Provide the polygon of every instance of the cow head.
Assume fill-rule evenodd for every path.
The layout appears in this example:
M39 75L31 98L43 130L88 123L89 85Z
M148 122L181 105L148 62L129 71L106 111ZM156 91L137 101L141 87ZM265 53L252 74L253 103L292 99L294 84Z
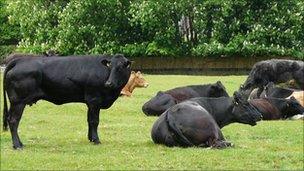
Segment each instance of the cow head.
M286 99L286 101L285 105L280 106L283 107L282 114L284 115L281 117L286 118L291 117L298 114L304 114L304 107L292 96L290 99Z
M105 87L110 88L121 88L127 83L130 76L131 70L131 61L130 61L122 55L121 54L117 54L113 56L110 61L108 59L104 59L102 62L105 66L109 68L110 72L110 74L106 82L105 83Z
M268 83L265 87L265 90L264 88L267 97L284 98L286 98L290 96L294 91L290 89L280 88L282 87L276 87L274 83L272 82Z
M213 84L210 86L209 97L229 97L228 93L227 93L225 88L223 84L222 85L221 81L218 81L214 84Z
M149 83L145 80L141 72L139 71L135 73L134 71L134 73L135 77L134 75L134 86L139 87L146 87L144 88L148 87Z
M250 104L247 100L243 99L243 97L237 92L235 92L233 96L234 97L233 102L232 116L234 121L245 124L249 124L253 126L256 125L256 122L261 120L262 118L262 117L261 113L257 111L255 107Z
M142 109L144 113L148 116L153 115L159 116L160 115L164 112L169 108L177 103L176 99L170 95L166 93L159 91L156 96L151 99L143 105Z

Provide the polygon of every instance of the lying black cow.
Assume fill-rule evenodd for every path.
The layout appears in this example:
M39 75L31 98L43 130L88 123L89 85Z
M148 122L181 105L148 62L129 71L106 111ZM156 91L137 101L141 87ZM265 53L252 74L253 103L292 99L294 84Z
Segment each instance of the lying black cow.
M210 98L206 97L194 98L182 102L173 106L163 113L154 124L152 129L151 136L154 142L158 144L163 144L170 147L174 146L189 147L193 146L206 147L223 148L231 145L230 143L226 142L220 128L221 128L231 123L236 122L253 125L261 119L261 114L245 100L241 98L240 94L235 93L234 98L226 97Z
M245 95L246 99L254 88L259 88L259 92L258 90L257 94L259 98L264 86L266 86L269 82L280 83L284 83L290 80L294 79L299 85L301 89L304 89L304 62L302 61L292 60L274 59L270 59L272 60L267 60L259 62L255 64L250 72L248 77L244 84L240 87L240 92L241 92Z
M257 96L257 92L258 90L257 88L253 90L250 94L249 99L254 99L270 97L271 98L284 98L288 99L293 96L303 107L304 105L304 91L302 90L287 88L280 87L276 86L273 82L271 82L267 84L264 89L260 95L260 97Z
M293 94L293 93L298 90L288 88L284 88L278 87L272 82L271 82L267 84L264 90L265 92L265 96L269 97L282 98L286 98Z
M142 108L143 112L148 116L153 115L159 116L169 108L174 105L188 99L196 97L229 97L229 96L226 91L225 88L220 81L217 82L213 84L199 85L193 85L171 89L164 92L161 91L157 93L157 95L145 103Z
M269 82L263 89L264 90L259 90L259 88L255 88L250 94L248 99L255 99L269 97L282 98L286 98L290 96L296 91L301 91L299 90L288 88L284 88L276 86L273 82ZM258 92L261 92L260 96L258 98Z
M26 105L30 105L41 99L43 99L58 105L73 102L77 102L86 103L88 108L88 139L96 144L100 143L97 131L99 120L99 113L100 109L106 109L110 107L119 96L122 89L127 82L131 73L130 66L131 62L122 55L113 55L111 59L106 56L78 56L56 57L49 57L45 58L39 57L19 57L11 60L5 69L3 83L4 107L4 120L3 118L4 129L7 129L7 122L11 131L14 149L23 147L18 135L18 126L24 109ZM9 111L7 105L6 92L11 103Z
M267 98L253 99L249 100L249 103L253 106L262 114L263 118L263 120L272 120L285 119L293 116L299 114L304 114L304 107L302 107L300 103L293 97L289 98L291 99L275 98Z
M265 96L267 97L280 98L284 98L288 99L292 97L294 97L304 108L304 90L293 89L287 88L283 88L275 86L271 81L265 88L264 93L265 91Z

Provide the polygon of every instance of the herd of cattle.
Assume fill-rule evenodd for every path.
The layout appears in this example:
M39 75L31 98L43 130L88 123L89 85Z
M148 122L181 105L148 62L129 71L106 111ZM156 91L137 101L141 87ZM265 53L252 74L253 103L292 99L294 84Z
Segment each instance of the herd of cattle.
M157 92L156 96L146 102L142 107L142 111L149 116L159 116L153 126L151 134L153 141L158 144L163 144L167 146L175 146L188 147L192 146L222 148L232 145L224 139L221 128L231 123L237 122L254 126L260 120L286 119L298 114L304 115L304 61L273 59L256 63L253 67L245 83L230 98L223 84L219 81L213 84L199 85L192 85L174 88L170 90ZM135 87L148 87L147 83L140 72L131 71L131 62L121 54L110 56L68 56L64 57L56 56L43 56L14 54L5 59L6 66L3 79L3 94L4 98L3 121L3 129L7 130L9 125L14 149L21 149L23 145L18 134L18 127L25 105L31 105L41 99L51 102L58 105L73 102L78 102L87 104L88 139L95 144L100 144L97 130L99 122L100 109L108 109L120 95L131 96ZM8 110L7 96L11 104ZM277 86L282 82L287 87Z

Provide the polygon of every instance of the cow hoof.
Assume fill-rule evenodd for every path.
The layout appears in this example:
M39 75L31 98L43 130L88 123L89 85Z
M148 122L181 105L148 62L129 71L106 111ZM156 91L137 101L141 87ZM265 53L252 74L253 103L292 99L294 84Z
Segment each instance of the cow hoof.
M22 150L24 146L20 141L19 143L13 144L13 148L16 150Z
M93 140L93 144L96 145L98 145L102 143L98 140Z
M23 145L17 146L13 145L15 146L13 146L14 150L23 150Z

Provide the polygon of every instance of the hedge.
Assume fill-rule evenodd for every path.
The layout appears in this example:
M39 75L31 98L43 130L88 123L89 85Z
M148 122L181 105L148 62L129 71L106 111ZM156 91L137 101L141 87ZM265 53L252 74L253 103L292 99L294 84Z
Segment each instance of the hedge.
M52 49L62 55L77 54L105 54L122 53L133 57L156 56L171 56L224 57L240 56L244 57L263 56L288 56L304 60L304 1L300 0L213 0L155 1L139 0L135 1L121 0L65 0L61 1L47 0L42 1L20 0L6 0L7 6L5 6L9 14L9 22L16 25L20 26L21 39L17 47L19 51L35 53L41 53Z

